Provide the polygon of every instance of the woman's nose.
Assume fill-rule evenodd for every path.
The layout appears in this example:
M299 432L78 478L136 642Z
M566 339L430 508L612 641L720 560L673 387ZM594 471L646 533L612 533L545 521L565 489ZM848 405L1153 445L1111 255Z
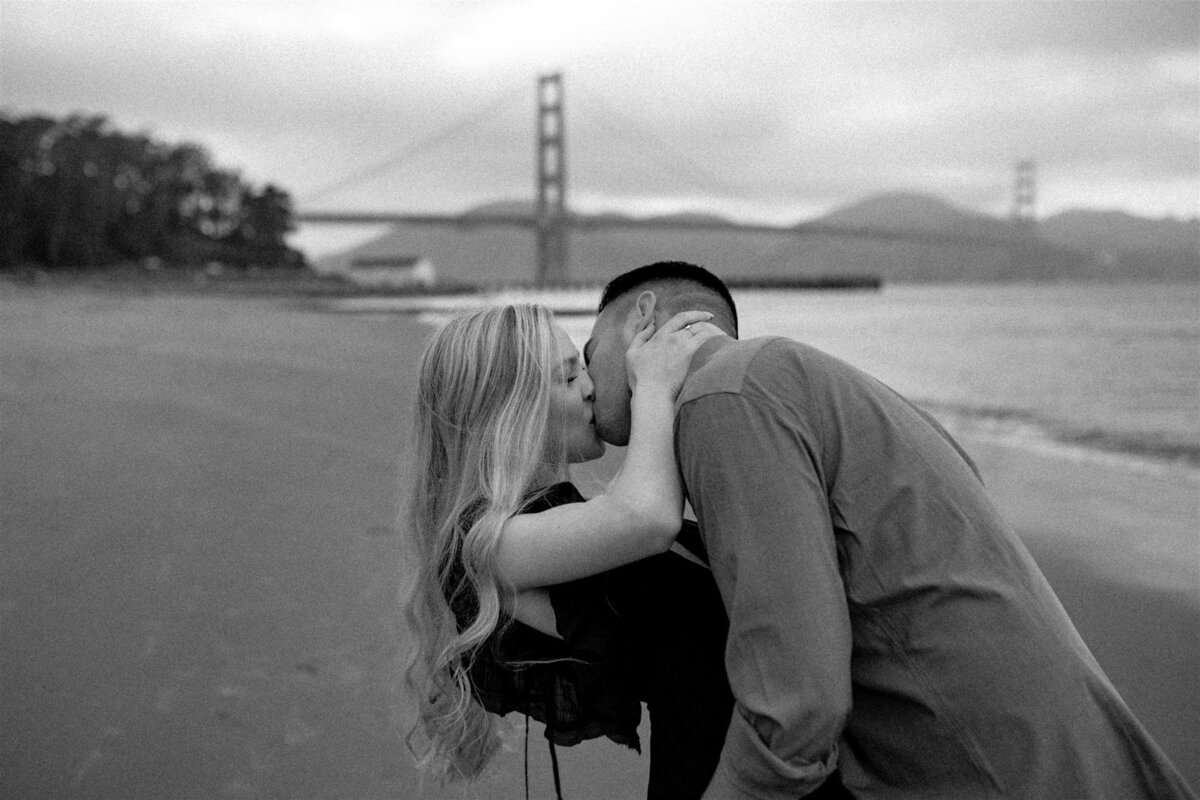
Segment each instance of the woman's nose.
M583 381L582 387L583 393L583 398L588 401L594 401L594 384L590 377L585 371L581 377Z

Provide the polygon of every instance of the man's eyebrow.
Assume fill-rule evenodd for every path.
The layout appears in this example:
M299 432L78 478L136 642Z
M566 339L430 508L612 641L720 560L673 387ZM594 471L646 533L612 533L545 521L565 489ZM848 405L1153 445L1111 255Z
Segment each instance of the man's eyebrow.
M594 347L594 340L590 339L585 343L583 350L583 356L585 364L589 363L592 351Z

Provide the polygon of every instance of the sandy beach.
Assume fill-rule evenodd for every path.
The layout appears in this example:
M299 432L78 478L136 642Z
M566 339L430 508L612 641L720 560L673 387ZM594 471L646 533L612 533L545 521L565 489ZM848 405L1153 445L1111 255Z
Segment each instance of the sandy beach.
M403 567L394 519L414 361L428 330L408 316L329 314L299 300L120 293L0 284L0 686L0 798L415 798L523 796L520 726L490 777L467 791L420 785L395 724L395 663L404 650L394 628L395 593ZM1194 786L1200 784L1200 489L1193 478L1170 472L1138 472L980 439L966 439L998 504L1024 538L1091 648L1128 703ZM560 752L565 794L572 797L635 798L643 795L648 761L605 741ZM544 741L536 728L531 735L531 797L554 795Z

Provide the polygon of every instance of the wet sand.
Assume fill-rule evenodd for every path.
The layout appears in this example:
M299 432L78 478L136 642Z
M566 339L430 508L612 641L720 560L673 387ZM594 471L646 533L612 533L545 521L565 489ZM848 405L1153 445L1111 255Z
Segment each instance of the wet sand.
M3 286L0 302L0 708L0 797L43 798L354 798L523 797L520 736L484 783L466 792L420 785L394 725L393 667L404 646L394 633L392 614L402 563L393 524L399 452L411 390L409 377L426 330L407 316L331 315L280 300L126 295ZM1200 593L1196 485L1162 476L1128 474L982 442L969 442L1000 505L1027 541L1096 655L1138 715L1193 783L1200 784ZM560 751L566 795L593 798L641 797L648 762L605 741ZM536 729L531 738L532 797L553 796L544 740ZM1155 544L1190 540L1189 559Z

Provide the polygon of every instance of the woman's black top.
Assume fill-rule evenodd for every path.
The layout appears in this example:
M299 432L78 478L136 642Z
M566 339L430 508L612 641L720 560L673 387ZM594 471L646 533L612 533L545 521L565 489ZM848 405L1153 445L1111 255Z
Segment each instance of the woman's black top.
M496 632L477 653L470 670L473 693L486 710L501 715L516 711L541 721L552 744L569 746L601 735L640 751L638 732L643 701L651 717L651 757L648 799L700 798L717 766L734 705L724 668L724 650L729 621L709 569L669 552L583 579L547 587L561 640L514 620ZM585 501L573 485L563 482L530 500L522 513L537 513L562 504ZM676 540L704 561L705 554L696 523L687 520ZM474 602L450 601L462 629L474 615Z

